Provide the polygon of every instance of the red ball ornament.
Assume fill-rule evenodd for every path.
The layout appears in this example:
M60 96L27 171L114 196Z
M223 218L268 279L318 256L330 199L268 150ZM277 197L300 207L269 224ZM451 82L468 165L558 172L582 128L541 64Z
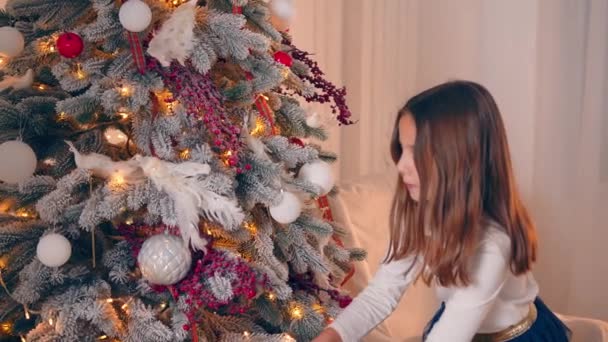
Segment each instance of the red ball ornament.
M289 142L293 144L299 145L301 147L305 147L305 143L300 139L296 137L293 137L289 139Z
M63 56L67 58L74 58L81 54L84 48L84 43L81 37L75 33L69 32L65 32L60 35L57 40L57 49L59 53Z
M283 51L278 51L274 53L274 60L288 67L291 67L293 63L293 58L287 53Z

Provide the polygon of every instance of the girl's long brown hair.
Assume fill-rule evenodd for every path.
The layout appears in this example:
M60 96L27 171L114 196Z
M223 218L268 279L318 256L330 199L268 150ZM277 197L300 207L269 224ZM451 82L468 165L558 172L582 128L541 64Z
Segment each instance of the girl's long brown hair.
M443 286L467 286L471 281L468 267L479 245L484 231L492 219L511 239L510 265L512 273L519 275L529 270L536 259L537 244L534 226L516 188L504 125L498 108L490 93L479 84L465 81L452 81L427 90L411 98L398 114L391 142L391 155L396 164L401 157L402 150L399 140L399 119L405 115L413 115L417 131L414 149L414 160L420 179L420 197L417 203L412 200L403 186L397 187L391 211L390 250L386 262L403 258L410 255L421 256L424 266L421 276L428 285L434 278Z

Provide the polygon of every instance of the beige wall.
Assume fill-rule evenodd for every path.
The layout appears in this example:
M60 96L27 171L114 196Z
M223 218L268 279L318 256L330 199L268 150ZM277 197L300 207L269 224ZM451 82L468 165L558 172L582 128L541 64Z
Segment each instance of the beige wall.
M458 0L296 0L298 13L291 30L298 44L315 53L331 78L349 89L349 103L359 123L355 126L331 129L333 136L327 147L339 153L342 161L336 168L340 178L346 180L372 174L393 172L387 149L395 113L409 96L429 86L454 78L466 78L485 84L496 98L505 120L520 188L537 221L541 245L540 260L535 273L541 284L541 294L555 309L565 313L591 316L608 320L608 261L608 177L600 175L600 155L608 153L600 138L602 123L607 121L608 65L608 2L604 0L571 1L565 0Z

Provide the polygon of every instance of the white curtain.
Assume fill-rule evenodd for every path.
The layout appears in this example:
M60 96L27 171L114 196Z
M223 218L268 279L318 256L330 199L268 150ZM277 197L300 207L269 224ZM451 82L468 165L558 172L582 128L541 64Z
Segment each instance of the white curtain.
M608 300L605 294L608 282L608 248L608 169L605 164L608 159L608 43L608 0L566 1L545 0L540 3L538 31L537 103L533 197L541 238L540 279L548 298L573 314L588 315L608 320Z
M541 295L556 311L608 320L608 300L605 294L608 281L608 171L608 9L608 0L322 0L296 0L297 16L292 26L292 32L298 44L315 53L331 79L348 87L348 101L359 124L349 127L331 127L332 139L326 146L340 155L341 163L335 168L342 180L377 174L392 176L393 168L387 148L395 114L409 96L432 85L454 78L468 79L482 83L494 94L505 119L519 186L538 224L540 244L540 257L535 273L541 285Z

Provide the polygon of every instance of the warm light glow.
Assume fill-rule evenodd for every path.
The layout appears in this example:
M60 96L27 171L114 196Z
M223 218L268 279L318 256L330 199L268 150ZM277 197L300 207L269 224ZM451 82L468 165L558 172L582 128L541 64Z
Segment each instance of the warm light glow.
M249 337L250 335L251 334L247 331L246 330L243 334L244 337Z
M170 7L175 8L184 3L188 1L189 0L165 0L165 3Z
M165 309L167 306L167 304L163 302L163 303L160 304L160 308L163 309Z
M221 159L226 166L230 166L230 158L233 154L234 153L230 150L227 151L221 154Z
M128 137L125 133L118 129L113 127L110 127L105 130L104 135L106 139L110 144L120 146L118 145L122 145L126 143L128 139Z
M121 87L120 88L120 92L121 96L126 97L130 95L131 93L131 89L127 86L123 86Z
M303 310L298 306L296 306L292 308L290 313L293 319L299 319L303 318Z
M4 56L0 56L0 68L4 67L7 63L8 62L8 58Z
M21 342L27 342L27 341L24 336L21 336Z
M0 331L1 331L6 334L10 334L12 331L13 326L12 323L8 322L4 322L0 324Z
M171 115L174 114L175 107L180 103L175 99L173 94L168 90L163 90L163 91L155 93L161 111L167 115Z
M252 222L245 222L244 225L245 229L251 233L252 235L256 235L257 233L257 226Z
M184 160L187 160L191 158L191 150L189 149L183 149L179 154L180 158Z
M121 189L125 182L124 176L119 172L116 172L111 178L110 182L109 183L110 188L117 190Z
M24 208L21 208L16 211L15 216L19 217L26 218L33 216L28 210Z
M133 218L129 217L131 218L129 218L124 222L128 225L132 225L134 222Z
M30 315L29 311L28 311L26 307L24 310L24 313L26 320L29 320L31 316Z
M317 312L319 313L323 313L325 312L325 308L321 305L317 303L316 303L312 305L312 309Z
M99 340L105 340L109 337L107 335L103 335L99 337Z
M43 91L47 89L47 87L43 84L39 84L35 87L39 90Z
M50 158L48 158L43 161L43 163L44 165L49 166L55 166L57 163L56 159Z
M121 309L126 310L128 308L128 304L126 303L122 305L121 308Z
M121 119L125 120L129 118L129 116L130 116L128 112L124 111L121 111L116 114L121 117Z
M81 64L78 63L76 66L75 77L80 80L86 78L86 74L82 69Z
M54 53L56 50L56 37L52 37L48 39L43 39L39 41L39 50L43 53Z
M49 318L48 322L49 324L49 325L53 326L54 323L53 318Z
M255 126L251 131L251 135L256 136L260 136L264 134L266 130L266 125L263 119L257 116Z
M57 120L62 121L66 120L68 116L67 117L67 113L63 112L60 112L57 116Z
M276 299L276 295L273 293L269 293L267 296L269 300L274 301Z
M113 303L113 299L111 298L109 298L105 301L108 303Z
M3 200L5 201L0 201L0 213L4 213L8 212L12 205L11 201L7 200Z

